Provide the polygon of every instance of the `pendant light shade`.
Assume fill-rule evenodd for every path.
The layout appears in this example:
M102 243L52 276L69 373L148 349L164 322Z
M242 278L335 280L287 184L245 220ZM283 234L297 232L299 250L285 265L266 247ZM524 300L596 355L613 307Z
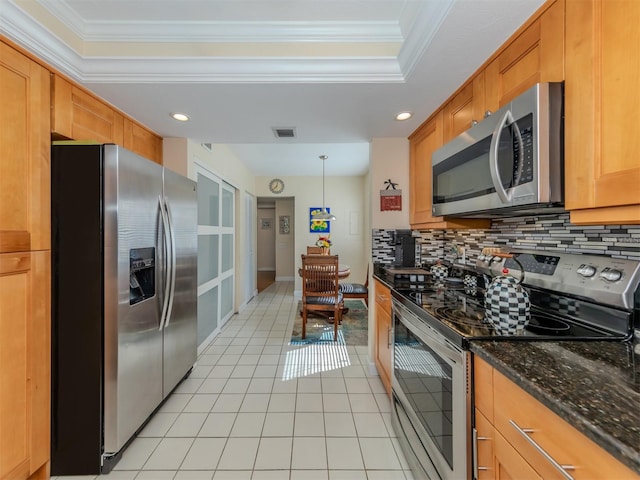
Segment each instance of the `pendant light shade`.
M325 162L329 157L326 155L320 155L319 157L323 163L323 176L322 174L323 182L322 190L323 194L322 209L319 213L315 213L312 217L313 220L332 221L336 220L335 216L327 211L325 205Z

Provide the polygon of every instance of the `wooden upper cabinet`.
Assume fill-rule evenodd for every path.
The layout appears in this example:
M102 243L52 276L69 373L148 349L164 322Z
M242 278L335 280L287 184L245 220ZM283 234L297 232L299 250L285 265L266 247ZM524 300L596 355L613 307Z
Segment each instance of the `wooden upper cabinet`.
M410 143L410 223L414 229L420 224L442 222L442 217L432 217L432 169L431 158L434 151L443 145L443 113L441 109L432 118L409 137Z
M487 66L485 70L485 95L486 109L496 111L509 101L539 82L564 81L564 0L558 0L548 4L548 8L530 23L525 24L512 40Z
M640 140L635 119L640 108L640 66L637 59L640 46L640 30L632 19L640 19L640 2L633 0L595 0L588 2L580 0L566 0L566 27L567 47L565 95L565 169L572 174L566 177L565 196L566 209L571 210L571 222L578 224L640 224Z
M162 165L162 138L154 134L147 129L127 118L124 118L124 147L142 156Z
M162 138L135 122L90 93L59 76L54 74L53 87L52 129L54 138L117 144L162 165Z
M448 228L454 229L471 228L488 228L490 223L488 220L436 217L432 215L432 153L443 145L443 123L444 111L440 110L409 137L410 145L410 222L413 229Z
M484 79L484 73L480 72L446 103L443 109L443 139L445 143L467 130L472 126L474 121L478 122L483 119L485 110L484 105L485 90Z
M50 141L49 115L50 101L50 78L47 70L4 43L0 42L0 95L2 106L0 115L0 253L35 250L45 250L50 248L50 181L49 177Z
M124 116L108 105L58 75L53 75L53 84L52 133L67 139L82 141L94 141L100 143L112 143L124 145Z

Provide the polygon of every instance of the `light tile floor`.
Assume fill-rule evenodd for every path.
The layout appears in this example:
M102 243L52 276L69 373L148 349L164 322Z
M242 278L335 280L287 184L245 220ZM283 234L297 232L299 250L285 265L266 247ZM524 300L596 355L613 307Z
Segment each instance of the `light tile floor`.
M263 291L225 325L220 333L202 353L190 377L183 381L124 453L121 460L109 475L96 476L52 477L56 480L70 479L81 480L109 479L118 480L409 480L413 479L390 424L390 403L380 379L368 372L368 355L366 346L322 345L289 345L298 301L293 297L293 282L276 282Z

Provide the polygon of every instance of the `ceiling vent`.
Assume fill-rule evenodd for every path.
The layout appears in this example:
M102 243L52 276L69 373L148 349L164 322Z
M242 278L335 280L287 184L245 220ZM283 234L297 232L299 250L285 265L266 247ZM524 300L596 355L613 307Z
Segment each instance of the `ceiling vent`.
M296 136L295 128L291 127L272 127L274 134L277 138L295 138Z

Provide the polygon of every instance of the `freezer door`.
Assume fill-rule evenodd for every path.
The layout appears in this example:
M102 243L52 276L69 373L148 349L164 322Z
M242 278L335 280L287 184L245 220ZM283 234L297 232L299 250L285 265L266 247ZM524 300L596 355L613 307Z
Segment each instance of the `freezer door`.
M157 247L160 220L159 207L162 191L162 167L133 153L113 145L104 145L104 276L105 353L104 416L104 454L118 452L162 401L162 333L159 329L159 295L163 270L163 252Z
M168 221L171 231L169 236L174 243L171 247L172 257L170 300L167 307L167 314L164 324L164 367L163 394L166 398L195 363L197 354L197 206L196 183L191 180L165 168L164 173L164 196Z

